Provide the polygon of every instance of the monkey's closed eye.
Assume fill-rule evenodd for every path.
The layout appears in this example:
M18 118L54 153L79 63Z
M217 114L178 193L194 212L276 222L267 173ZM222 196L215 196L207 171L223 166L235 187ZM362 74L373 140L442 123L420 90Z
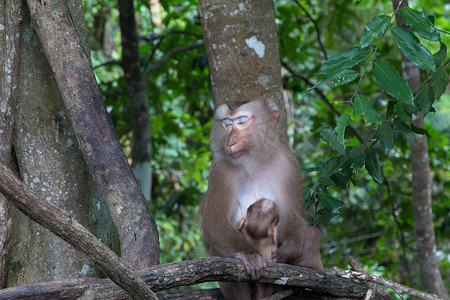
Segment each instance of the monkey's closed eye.
M233 124L233 120L229 119L223 119L222 121L224 125L225 126L229 126Z
M249 117L247 116L242 116L236 119L237 124L241 125L246 123L249 119Z

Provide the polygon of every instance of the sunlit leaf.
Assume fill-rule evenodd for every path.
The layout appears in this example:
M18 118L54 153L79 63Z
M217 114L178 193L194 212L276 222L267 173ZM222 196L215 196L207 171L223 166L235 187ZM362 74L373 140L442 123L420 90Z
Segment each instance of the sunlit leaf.
M367 58L371 51L370 47L364 48L362 49L358 47L354 47L346 52L336 55L332 57L323 63L318 73L325 75L331 74L335 74L346 69L352 68L354 66L363 61Z
M378 155L372 147L366 149L366 159L365 166L371 176L374 180L376 182L379 184L383 183L382 182L381 169L381 164L380 164Z
M379 82L386 92L393 97L401 102L413 105L413 95L409 86L406 81L402 78L396 70L385 62L381 61L376 61L373 66L374 75L375 79Z
M429 50L423 46L417 38L410 32L404 29L399 27L392 28L392 34L397 44L402 52L406 57L420 68L424 70L435 71L436 67L435 62L433 56Z
M401 8L400 14L406 25L410 25L412 30L422 37L432 41L436 41L440 40L440 35L438 31L434 26L430 19L427 18L423 13L406 6Z
M366 119L368 123L380 123L381 121L377 112L372 105L367 99L364 95L357 94L354 99L353 104L353 116L356 117L360 115L360 114L364 114Z
M378 140L385 152L387 152L392 148L393 144L393 130L391 125L389 122L383 121L381 125L378 128L377 132L378 136Z
M351 82L356 79L359 75L359 73L353 70L346 69L342 71L335 74L331 83L331 87L336 87Z
M366 24L365 29L371 32L377 37L378 37L382 36L388 27L390 23L390 16L386 15L380 15L382 16L378 16L374 17Z
M352 122L351 118L349 114L344 114L337 119L337 125L335 129L336 133L338 133L338 141L343 144L344 144L344 139L345 129L348 125L352 123Z

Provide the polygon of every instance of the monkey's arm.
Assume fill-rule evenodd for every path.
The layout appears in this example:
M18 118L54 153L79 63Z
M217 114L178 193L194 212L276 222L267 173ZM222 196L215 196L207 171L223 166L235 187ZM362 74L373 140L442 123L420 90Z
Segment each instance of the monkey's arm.
M286 155L288 158L288 163L284 165L285 169L288 171L283 179L284 187L284 192L280 200L280 224L277 226L279 231L279 239L280 247L274 252L272 256L276 261L280 263L295 264L301 256L303 247L304 240L306 235L308 226L304 218L304 210L303 193L301 173L300 167L295 159L292 155Z

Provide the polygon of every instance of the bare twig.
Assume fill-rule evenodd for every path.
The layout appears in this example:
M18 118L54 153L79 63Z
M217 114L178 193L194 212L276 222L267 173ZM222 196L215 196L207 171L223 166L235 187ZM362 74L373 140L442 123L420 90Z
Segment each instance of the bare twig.
M349 270L345 270L335 267L334 266L331 270L332 273L343 278L351 278L359 280L364 281L375 283L389 288L393 290L398 293L405 293L422 299L431 300L440 300L444 299L436 295L423 292L417 290L383 278L367 274L363 272L353 271Z
M151 65L149 69L145 75L144 76L144 81L147 81L159 70L172 58L177 54L181 53L182 52L191 50L205 46L204 45L203 41L198 43L174 48L165 54L163 58L156 63Z
M152 42L156 40L160 40L172 34L181 34L190 35L200 39L201 39L204 37L200 34L198 34L187 30L183 30L174 29L170 30L169 30L163 33L158 35L158 34L151 33L145 36L142 36L141 39L146 41L148 42Z
M325 47L322 42L321 34L320 29L317 22L316 21L304 6L302 6L300 2L298 0L294 0L294 1L303 11L311 22L313 23L315 30L317 34L317 39L322 52L325 59L326 61L328 58L327 53Z

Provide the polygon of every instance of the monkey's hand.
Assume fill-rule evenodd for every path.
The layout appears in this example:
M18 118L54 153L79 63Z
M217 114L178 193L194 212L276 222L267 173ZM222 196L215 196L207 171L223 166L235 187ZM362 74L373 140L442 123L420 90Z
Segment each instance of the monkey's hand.
M242 261L245 267L247 274L250 275L252 280L259 280L263 272L263 269L267 266L266 262L262 256L258 253L250 254L236 253L236 257Z
M283 243L278 249L273 252L272 253L272 259L274 259L277 263L294 264L298 257L300 256L301 252L301 245L292 240L287 240L283 242Z

